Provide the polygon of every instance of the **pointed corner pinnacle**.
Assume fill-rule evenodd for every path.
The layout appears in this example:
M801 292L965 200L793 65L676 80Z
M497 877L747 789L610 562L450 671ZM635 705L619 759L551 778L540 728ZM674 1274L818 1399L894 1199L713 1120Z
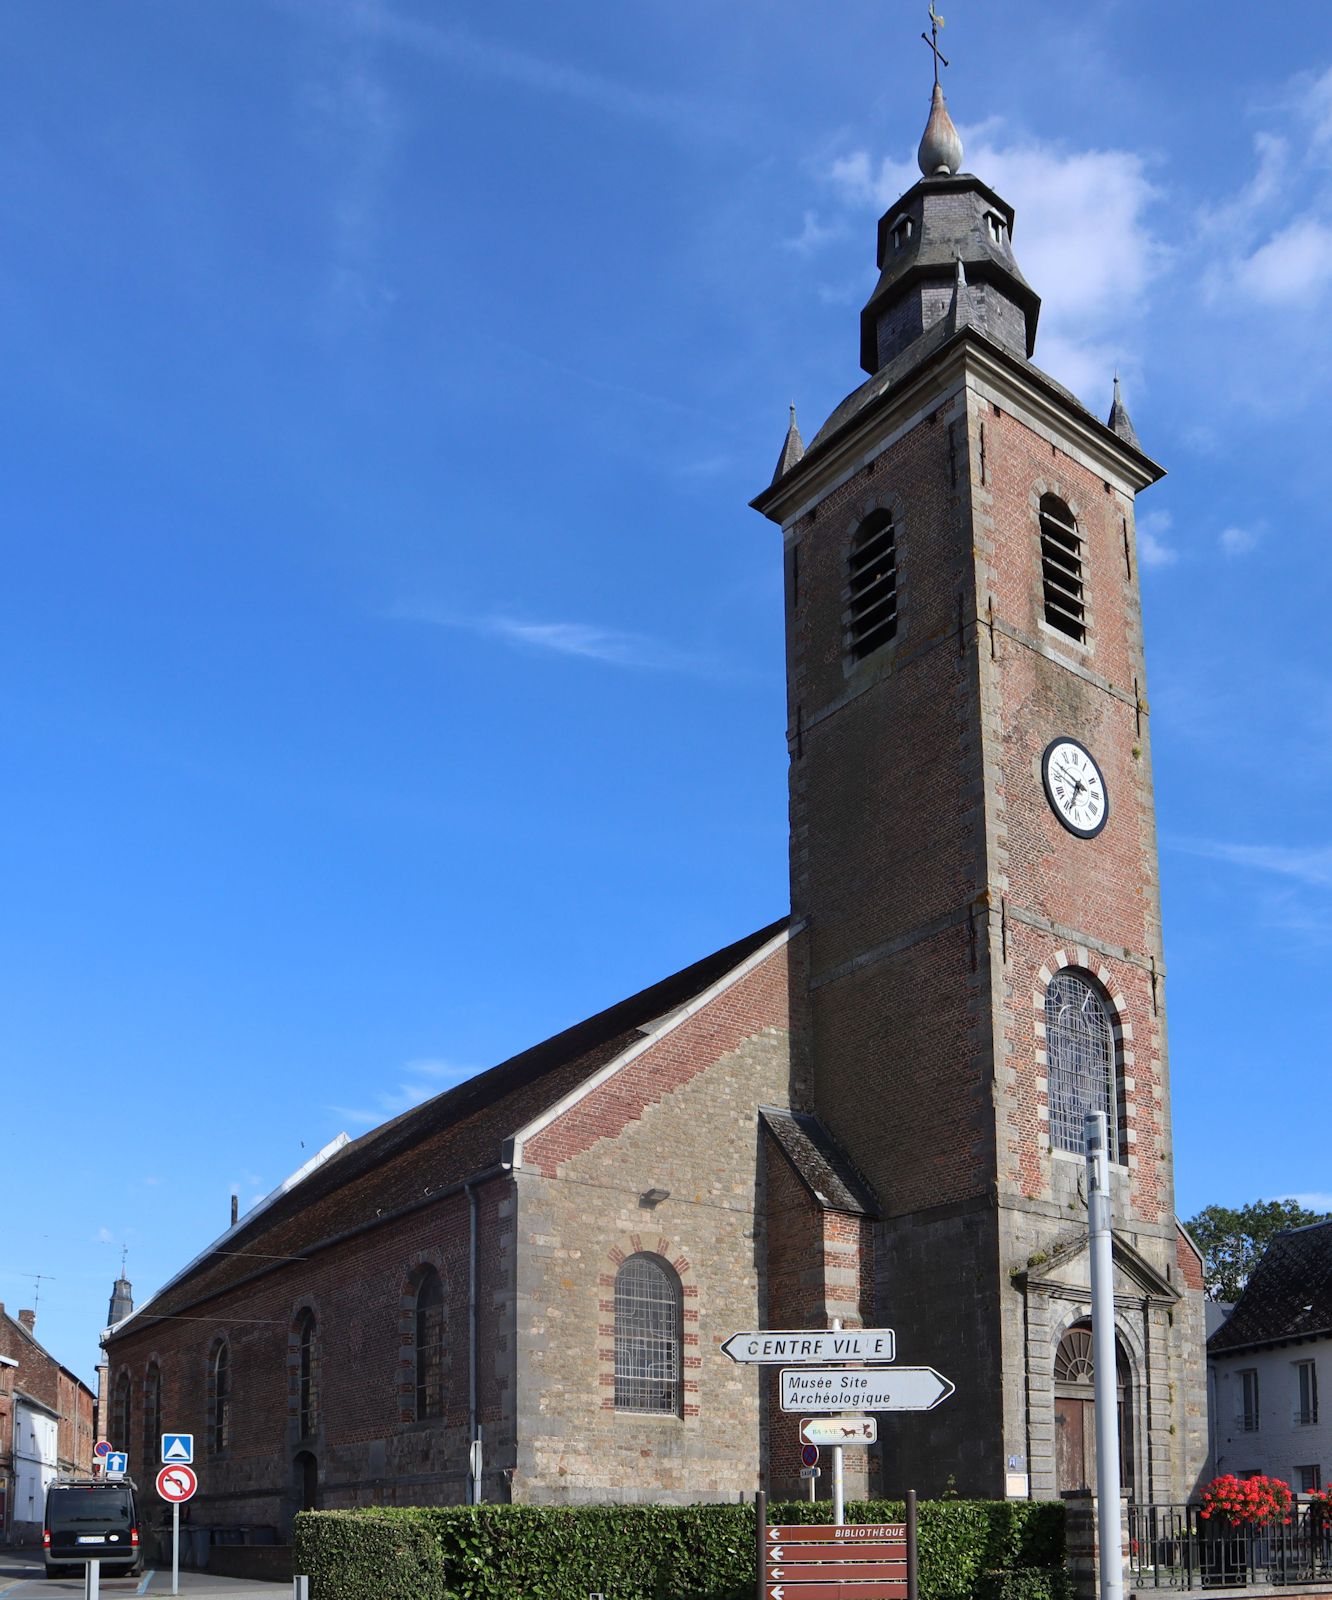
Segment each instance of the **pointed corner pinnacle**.
M1126 443L1140 452L1142 448L1127 409L1122 400L1119 374L1117 370L1114 379L1112 406L1107 421L1107 426Z
M918 163L923 174L927 176L955 174L960 168L963 155L963 145L949 114L941 86L936 82L933 89L930 114L918 150Z
M971 298L966 276L963 258L959 250L955 258L955 271L953 295L949 310L948 322L950 332L955 332L972 322L971 311Z
M780 456L771 482L776 483L803 458L805 447L796 420L796 409L793 401L790 405L790 420Z

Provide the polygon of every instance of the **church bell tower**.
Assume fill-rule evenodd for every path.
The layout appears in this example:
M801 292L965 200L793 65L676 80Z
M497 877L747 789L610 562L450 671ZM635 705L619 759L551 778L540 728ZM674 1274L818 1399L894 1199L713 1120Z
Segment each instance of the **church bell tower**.
M792 913L793 1101L818 1115L872 1187L880 1210L872 1281L849 1318L896 1329L899 1362L937 1367L957 1389L936 1411L880 1418L880 1490L1041 1498L1092 1485L1094 1448L1084 1344L1089 1308L1081 1118L1088 1107L1106 1110L1112 1130L1117 1323L1125 1481L1139 1501L1181 1500L1192 1490L1205 1450L1200 1267L1174 1216L1165 996L1149 724L1134 522L1135 497L1163 475L1141 447L1118 394L1104 423L1033 363L1040 302L1013 256L1014 209L980 178L962 171L962 146L944 103L936 59L933 101L919 156L922 177L878 222L877 283L860 317L860 362L868 374L804 447L793 417L772 484L752 503L783 530L785 571Z

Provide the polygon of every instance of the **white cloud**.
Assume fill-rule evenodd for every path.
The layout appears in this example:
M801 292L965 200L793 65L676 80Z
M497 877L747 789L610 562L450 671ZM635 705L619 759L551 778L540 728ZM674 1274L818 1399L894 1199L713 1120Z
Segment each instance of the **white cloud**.
M1332 280L1332 228L1308 214L1291 222L1247 257L1232 263L1223 281L1211 280L1210 297L1216 303L1230 290L1270 307L1290 307L1317 300Z
M111 1230L104 1226L100 1226L90 1242L113 1244L115 1240Z
M1181 846L1193 853L1266 874L1289 879L1320 889L1332 888L1332 846L1295 847L1278 845L1250 845L1213 841L1184 841Z
M1310 1211L1332 1213L1332 1191L1313 1191L1304 1193L1279 1195L1274 1198L1279 1200L1290 1201Z
M391 613L395 617L473 632L518 648L633 669L697 672L711 670L710 664L701 657L658 642L638 633L579 622L528 620L502 615L468 618L418 606L400 606Z
M377 1095L373 1106L351 1107L334 1104L327 1108L353 1126L365 1128L377 1126L409 1110L473 1075L475 1068L457 1065L441 1059L423 1058L408 1061L403 1068L406 1078L395 1087Z
M807 209L804 213L801 234L782 241L784 248L800 254L810 254L831 239L842 236L846 230L841 223L823 224L814 210Z
M1175 563L1179 557L1179 552L1167 539L1173 520L1171 514L1164 510L1152 510L1139 517L1136 524L1137 549L1140 562L1146 567L1157 568Z
M1228 526L1219 534L1219 542L1226 557L1234 558L1250 553L1259 543L1259 535L1256 531L1238 526Z
M1171 253L1150 225L1148 213L1159 192L1149 179L1147 161L1136 152L1115 149L1076 151L1036 140L1003 142L1001 126L991 121L981 130L963 130L967 170L977 172L1015 207L1014 252L1023 273L1043 297L1037 358L1041 366L1092 401L1098 413L1107 408L1112 369L1125 363L1124 332L1141 318L1146 290L1167 264ZM874 159L860 149L832 161L826 178L847 205L882 210L919 178L914 160Z

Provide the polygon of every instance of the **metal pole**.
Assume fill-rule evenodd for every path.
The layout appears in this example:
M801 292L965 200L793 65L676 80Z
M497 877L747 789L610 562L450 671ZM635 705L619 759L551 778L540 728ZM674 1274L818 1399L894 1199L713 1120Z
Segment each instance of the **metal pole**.
M906 1550L907 1572L907 1600L918 1600L917 1531L917 1512L916 1491L909 1488L906 1492Z
M760 1489L756 1495L756 1523L757 1557L756 1600L765 1600L765 1581L767 1533L766 1512L766 1492Z
M844 1507L843 1448L839 1443L832 1446L832 1481L833 1523L839 1526L845 1523ZM832 1318L831 1323L832 1331L839 1331L842 1326L841 1318Z
M180 1502L173 1502L172 1515L172 1581L171 1594L174 1596L179 1594L179 1562L180 1540Z
M1108 1167L1108 1122L1105 1112L1089 1111L1084 1118L1091 1283L1097 1486L1100 1600L1123 1600L1123 1566L1120 1515L1120 1472L1115 1345L1110 1181Z
M100 1561L97 1557L88 1561L85 1574L85 1600L99 1600L100 1590Z

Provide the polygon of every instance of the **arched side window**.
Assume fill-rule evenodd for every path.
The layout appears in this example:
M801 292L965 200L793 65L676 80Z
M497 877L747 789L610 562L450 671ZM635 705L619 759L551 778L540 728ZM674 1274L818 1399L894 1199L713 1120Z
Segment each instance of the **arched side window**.
M895 527L891 512L880 510L868 517L855 534L850 550L848 571L849 599L847 647L854 660L863 659L895 636L897 630L898 598Z
M419 1281L415 1307L415 1358L416 1416L419 1421L442 1417L444 1409L444 1297L440 1274L433 1267L425 1269Z
M300 1437L308 1437L316 1431L318 1424L318 1352L316 1342L316 1324L313 1312L307 1308L298 1317L296 1332L297 1354L297 1412Z
M1081 643L1087 635L1083 572L1083 541L1072 512L1058 496L1046 494L1040 500L1040 539L1045 621L1051 626Z
M150 1467L154 1469L161 1465L160 1457L161 1439L161 1379L160 1370L156 1362L151 1362L147 1369L144 1382L144 1400L142 1460Z
M681 1296L679 1279L669 1265L658 1256L641 1252L626 1259L617 1271L614 1288L614 1405L616 1410L660 1414L679 1414L681 1381Z
M128 1371L122 1371L117 1379L113 1397L110 1436L110 1442L116 1450L127 1452L131 1451L131 1380Z
M1069 1326L1056 1349L1053 1363L1056 1464L1056 1481L1058 1492L1095 1489L1094 1369L1091 1326L1087 1320ZM1115 1357L1121 1484L1132 1493L1135 1479L1134 1416L1130 1363L1119 1336L1115 1337Z
M212 1448L216 1453L226 1450L230 1442L230 1421L232 1386L229 1347L224 1340L216 1345L210 1364L210 1433Z
M1108 1125L1108 1153L1111 1161L1120 1161L1120 1079L1117 1041L1109 1005L1091 979L1071 969L1063 969L1051 979L1045 999L1045 1018L1050 1139L1053 1148L1081 1154L1084 1150L1084 1115L1089 1111L1105 1111Z

